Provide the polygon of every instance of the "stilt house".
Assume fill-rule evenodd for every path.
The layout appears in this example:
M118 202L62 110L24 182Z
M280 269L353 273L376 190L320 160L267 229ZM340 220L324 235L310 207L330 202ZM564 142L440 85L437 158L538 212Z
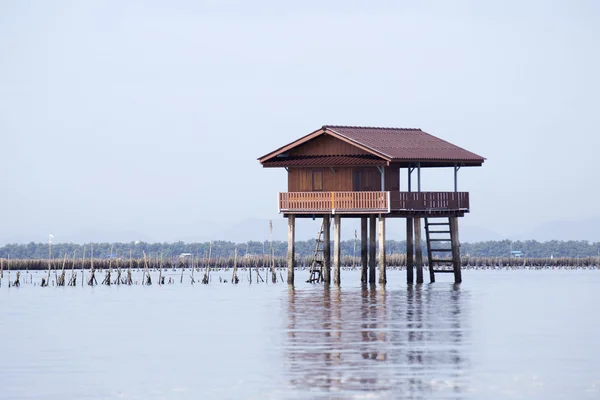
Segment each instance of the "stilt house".
M421 220L424 219L430 280L435 282L435 273L449 272L454 274L455 283L461 282L460 259L457 219L470 211L469 192L458 192L457 176L460 168L481 166L485 159L480 156L418 129L339 126L327 125L259 158L259 162L266 168L285 168L288 173L288 190L278 194L279 211L288 219L288 283L294 284L294 235L296 218L323 218L324 247L321 278L327 284L331 282L330 257L330 220L334 218L334 245L333 284L340 284L340 225L343 218L361 218L361 244L362 278L364 282L375 282L376 244L375 239L377 218L379 223L379 283L385 283L385 218L405 218L407 222L407 282L412 284L415 269L418 283L423 283L423 261L421 245ZM421 168L452 168L454 172L454 192L421 192ZM401 170L405 170L407 192L400 191Z

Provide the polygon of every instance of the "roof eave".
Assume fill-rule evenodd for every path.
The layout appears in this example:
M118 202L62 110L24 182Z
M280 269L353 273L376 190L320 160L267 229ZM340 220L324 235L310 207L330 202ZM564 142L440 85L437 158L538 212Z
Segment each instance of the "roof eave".
M263 156L258 158L258 161L262 164L272 158L278 155L311 139L318 136L324 132L323 128L319 128L319 129L308 134L300 138L277 149L268 153Z

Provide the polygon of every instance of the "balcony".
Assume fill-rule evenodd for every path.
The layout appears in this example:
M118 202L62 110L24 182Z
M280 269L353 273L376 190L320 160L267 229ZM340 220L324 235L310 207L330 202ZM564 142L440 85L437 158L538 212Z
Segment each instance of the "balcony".
M360 192L278 192L278 199L279 213L308 214L370 214L397 213L410 215L455 213L462 214L469 211L469 192L413 192L364 191Z

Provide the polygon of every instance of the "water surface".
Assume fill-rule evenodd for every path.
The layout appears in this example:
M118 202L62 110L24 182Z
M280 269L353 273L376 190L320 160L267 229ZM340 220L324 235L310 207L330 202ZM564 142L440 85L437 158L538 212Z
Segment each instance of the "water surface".
M213 274L211 285L191 285L188 274L180 285L178 272L173 274L177 284L160 286L40 287L26 284L19 288L8 288L4 279L0 288L0 398L5 399L258 399L574 399L600 399L600 325L596 306L600 303L600 270L490 271L463 271L464 283L458 286L447 281L406 287L402 271L388 271L388 286L360 287L358 271L342 271L342 289L299 283L294 290L283 284L249 284L245 272L239 285L219 282L219 273ZM301 279L306 271L297 271L297 281ZM34 283L43 275L34 273Z

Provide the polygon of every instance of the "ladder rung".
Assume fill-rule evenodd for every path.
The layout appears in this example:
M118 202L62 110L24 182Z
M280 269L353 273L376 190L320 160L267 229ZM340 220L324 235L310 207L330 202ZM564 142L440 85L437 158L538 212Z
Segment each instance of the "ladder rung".
M429 231L430 235L432 233L452 233L449 231Z
M454 271L452 270L433 270L434 273L454 273Z
M426 223L427 226L449 226L449 223L445 222L443 223Z
M453 250L451 249L430 249L431 252L450 252Z
M451 240L449 239L433 238L429 239L430 242L434 241L439 242L448 242Z
M433 259L429 261L432 263L450 263L454 261L451 259Z

